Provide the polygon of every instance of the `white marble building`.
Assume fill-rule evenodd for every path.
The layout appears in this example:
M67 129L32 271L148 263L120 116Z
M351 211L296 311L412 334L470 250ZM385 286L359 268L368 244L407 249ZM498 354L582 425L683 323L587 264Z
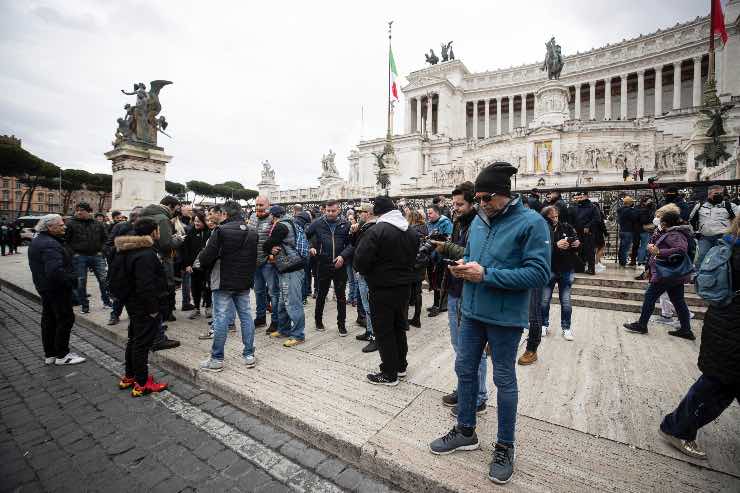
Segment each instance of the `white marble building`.
M395 135L393 141L399 164L397 172L391 176L391 194L408 196L444 192L465 179L473 179L482 166L495 160L506 160L519 168L518 188L567 186L621 182L623 171L643 168L645 176L658 175L662 181L697 178L695 156L700 153L701 106L709 62L708 51L709 18L705 17L583 53L566 56L559 84L548 82L540 63L473 74L460 59L442 63L410 73L398 108L404 116L403 132ZM719 167L702 170L701 178L735 178L740 120L740 0L731 0L724 11L729 39L725 46L718 40L716 44L717 91L722 102L736 101L725 122L727 151L733 156ZM341 191L348 199L375 193L376 153L382 151L386 137L360 142L349 156L349 175ZM275 198L290 201L321 197L318 188L276 192ZM553 122L541 116L555 104L562 104L561 120ZM563 97L554 102L542 93L550 84L558 85Z

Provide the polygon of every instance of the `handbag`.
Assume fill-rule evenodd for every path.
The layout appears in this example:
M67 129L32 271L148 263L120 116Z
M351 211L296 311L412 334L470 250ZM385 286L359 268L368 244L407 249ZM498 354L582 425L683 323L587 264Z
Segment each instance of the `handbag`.
M692 261L686 252L679 252L671 255L663 260L656 257L655 261L656 273L659 280L676 280L694 272L694 266ZM667 235L662 235L656 242L656 246L664 239Z

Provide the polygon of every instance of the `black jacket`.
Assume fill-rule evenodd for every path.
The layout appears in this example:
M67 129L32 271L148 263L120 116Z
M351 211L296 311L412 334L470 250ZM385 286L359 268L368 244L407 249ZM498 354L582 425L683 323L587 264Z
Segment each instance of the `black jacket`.
M211 232L211 236L205 247L198 256L202 270L211 270L211 290L223 290L244 291L252 288L254 284L254 274L256 269L258 236L256 230L246 225L240 217L228 219Z
M85 255L94 255L103 251L107 236L105 225L92 219L84 220L74 217L66 221L66 232L65 241L66 245L74 254Z
M76 274L73 267L71 257L61 240L45 232L40 232L32 241L28 250L29 264L33 281L37 291L42 294L54 291L73 289L76 285Z
M740 295L736 295L732 302L724 307L710 306L706 312L701 337L701 342L698 365L703 374L713 377L729 385L737 385L740 380L740 328L737 323L740 318ZM733 266L733 288L740 286L740 245L736 244L733 250L732 262Z
M617 221L619 228L620 232L632 233L635 229L635 223L637 219L637 210L632 206L621 206L617 211Z
M203 229L199 230L194 227L187 232L182 248L183 258L183 267L192 267L200 252L205 246L212 232L207 227Z
M559 221L568 221L568 208L564 201L560 197L554 202L547 202L544 207L551 206L557 208L559 215Z
M111 228L104 246L103 250L107 260L108 260L109 264L113 261L116 251L114 243L115 239L119 236L129 235L133 235L133 223L129 221L121 222L116 224Z
M588 199L585 200L580 202L576 205L569 208L567 222L572 225L575 229L580 231L586 228L590 228L592 235L598 227L600 229L601 217L598 207Z
M654 211L652 207L638 206L635 210L635 214L633 226L633 234L649 233L653 231L647 231L642 227L645 225L653 225Z
M342 256L346 264L350 261L353 253L353 247L351 243L349 222L342 218L337 218L333 234L329 223L324 216L313 222L305 231L307 239L311 242L311 246L317 250L317 256L320 262L325 263L332 263L336 257Z
M160 305L167 305L168 289L165 273L162 263L154 248L154 242L150 236L137 236L119 235L114 241L116 252L111 269L112 275L126 276L124 279L111 279L111 283L122 284L127 282L131 290L124 303L130 317L151 315L160 311Z
M378 219L377 223L366 231L361 237L355 252L354 269L362 275L371 289L378 288L387 288L405 285L411 285L417 281L414 265L419 245L419 240L416 232L410 228L399 211L392 211ZM393 224L384 221L392 214L396 220Z
M554 228L551 223L547 220L550 231L552 249L551 258L551 271L553 274L574 271L576 267L578 248L571 245L579 239L575 229L570 225L560 220ZM557 247L557 242L563 239L567 239L570 245L569 250L563 250Z

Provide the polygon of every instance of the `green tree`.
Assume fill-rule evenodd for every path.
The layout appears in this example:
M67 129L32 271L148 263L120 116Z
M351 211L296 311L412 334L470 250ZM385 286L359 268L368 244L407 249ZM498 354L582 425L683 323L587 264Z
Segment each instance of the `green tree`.
M165 188L167 193L176 196L181 199L185 196L187 190L186 186L180 183L176 182L169 181L165 181Z
M86 184L86 188L96 193L98 201L97 211L102 212L104 207L105 202L112 192L112 174L96 173L91 176L91 181Z
M193 203L196 203L196 199L199 195L202 197L200 203L206 198L213 198L216 196L213 186L207 183L202 181L193 180L187 182L186 185L188 190L194 193Z
M62 209L61 215L67 215L71 206L71 200L74 192L84 189L86 185L94 183L94 175L84 170L74 169L66 169L62 171L62 181L61 183L62 195L61 199ZM57 182L56 186L59 186L57 178Z

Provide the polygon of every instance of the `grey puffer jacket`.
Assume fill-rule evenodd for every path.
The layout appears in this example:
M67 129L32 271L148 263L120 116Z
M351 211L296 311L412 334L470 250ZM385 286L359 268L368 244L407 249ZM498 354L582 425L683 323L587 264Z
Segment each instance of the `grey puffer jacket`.
M269 237L272 226L272 216L269 214L263 218L259 218L255 212L250 218L248 222L249 226L255 229L258 235L257 262L257 267L260 267L266 263L267 259L267 255L263 250L263 246Z

